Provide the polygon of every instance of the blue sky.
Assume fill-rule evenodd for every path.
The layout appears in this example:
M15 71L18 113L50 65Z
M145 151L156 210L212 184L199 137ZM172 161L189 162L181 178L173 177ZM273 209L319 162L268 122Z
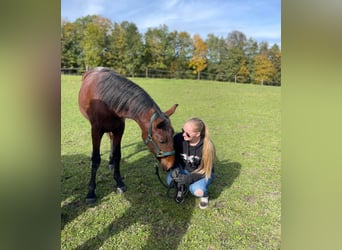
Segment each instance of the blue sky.
M276 43L281 47L281 0L186 0L84 0L61 0L61 18L73 22L78 18L93 14L100 15L109 19L114 23L119 23L123 21L134 22L137 26L141 34L145 33L148 28L155 28L164 24L168 26L170 32L176 30L180 32L185 31L192 35L199 34L204 40L210 32L216 36L226 38L229 33L235 30L243 32L248 38L252 38L258 42L266 41L271 46Z

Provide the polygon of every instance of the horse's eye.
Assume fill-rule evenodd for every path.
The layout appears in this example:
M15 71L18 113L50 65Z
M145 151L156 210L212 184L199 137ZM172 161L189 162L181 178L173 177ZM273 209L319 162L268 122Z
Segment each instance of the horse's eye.
M167 122L163 121L159 123L159 125L158 123L156 127L159 129L165 129L166 127L166 123Z
M167 143L167 140L165 138L164 140L162 139L157 140L159 141L159 143L163 144Z

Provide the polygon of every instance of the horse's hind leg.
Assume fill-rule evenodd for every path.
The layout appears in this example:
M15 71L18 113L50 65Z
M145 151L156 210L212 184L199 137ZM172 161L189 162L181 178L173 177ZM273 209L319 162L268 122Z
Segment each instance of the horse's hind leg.
M111 149L109 163L109 167L110 169L114 169L114 180L116 181L117 185L117 191L120 193L124 192L128 189L127 188L122 180L122 178L120 172L121 151L121 141L125 126L125 123L122 119L120 126L120 128L115 130L115 134L114 132L109 133L111 144Z
M102 135L103 137L103 132L98 128L96 126L92 126L91 135L92 133L92 140L93 148L91 158L91 175L88 187L88 193L86 197L86 201L87 203L91 203L95 202L96 198L95 190L96 188L96 176L97 170L101 162L100 150L100 146Z
M108 166L109 170L114 170L115 166L115 161L117 161L117 156L118 154L120 159L121 157L121 149L119 153L115 152L115 146L113 140L114 135L113 132L109 132L108 134L110 139L110 151L109 160L109 164Z

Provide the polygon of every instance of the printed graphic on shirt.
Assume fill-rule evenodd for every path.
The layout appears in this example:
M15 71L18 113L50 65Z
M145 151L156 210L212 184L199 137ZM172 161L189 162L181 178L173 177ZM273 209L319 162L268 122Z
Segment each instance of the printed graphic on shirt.
M180 154L182 158L183 159L188 162L189 162L193 165L198 165L199 161L200 163L200 158L198 156L194 156L194 155L189 156L185 154Z

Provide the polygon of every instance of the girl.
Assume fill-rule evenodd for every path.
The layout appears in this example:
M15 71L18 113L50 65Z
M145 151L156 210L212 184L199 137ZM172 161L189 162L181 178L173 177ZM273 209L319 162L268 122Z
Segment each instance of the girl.
M211 141L207 127L201 119L195 117L188 120L184 125L181 133L176 134L174 137L174 146L176 153L176 160L175 165L166 177L166 182L170 185L173 181L177 183L178 190L175 200L179 204L184 201L184 197L188 189L193 195L200 198L199 208L203 209L208 207L208 187L213 181L215 177L214 168L215 150L213 142Z

